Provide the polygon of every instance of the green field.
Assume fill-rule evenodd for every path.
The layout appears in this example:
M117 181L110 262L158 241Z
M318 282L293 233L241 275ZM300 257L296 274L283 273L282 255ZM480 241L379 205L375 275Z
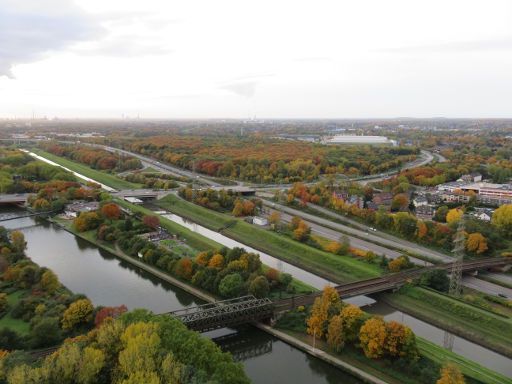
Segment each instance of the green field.
M30 324L20 319L16 319L11 316L10 311L13 307L22 297L26 292L22 290L18 290L8 295L7 299L9 307L8 311L0 320L0 329L6 327L17 332L22 335L28 334L30 328Z
M419 318L494 350L510 357L512 356L512 319L500 316L493 313L433 291L418 287L409 287L394 294L386 294L382 295L385 301L396 308L412 314Z
M247 223L242 220L201 207L172 195L158 201L159 206L213 230L220 231L225 235L233 239L314 273L339 283L347 282L379 276L380 271L377 266L346 256L334 255L298 242L287 237L271 231L259 228Z
M159 215L161 226L171 233L176 234L187 240L189 246L196 249L201 250L219 249L223 246L212 240L194 232ZM115 202L121 206L129 209L135 213L139 213L143 215L156 215L153 211L138 205L132 204L120 199L115 199Z
M466 376L486 384L512 384L512 379L491 370L473 361L469 360L442 347L434 344L424 339L417 337L417 343L421 354L429 359L441 364L443 364L449 361L455 363L460 369L462 373Z
M32 151L37 154L74 171L108 186L119 190L126 189L134 189L141 188L141 185L129 182L121 179L116 176L101 171L95 170L85 165L49 153L36 148L32 149Z

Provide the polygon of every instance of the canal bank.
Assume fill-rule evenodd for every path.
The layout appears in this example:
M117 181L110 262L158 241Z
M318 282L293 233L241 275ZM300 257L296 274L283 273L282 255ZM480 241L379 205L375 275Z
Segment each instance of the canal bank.
M510 364L510 359L459 337L455 337L453 352L472 360L477 361L481 364L503 374L512 375L512 368ZM120 249L114 249L109 245L75 232L71 229L63 226L65 230L105 250L166 281L178 286L193 295L207 301L214 301L215 297L162 272L136 259L125 254ZM335 361L334 365L366 381L370 380L367 375L360 375L362 370L344 361L343 356L338 357L321 350L313 348L300 340L273 328L260 324L257 327L267 332L315 357L323 360L330 364ZM395 320L406 324L411 327L417 335L442 347L445 331L415 318L411 316L404 317L404 313L399 319L388 312L381 310L384 304L379 303L369 308L367 312L382 315L388 320ZM189 223L191 229L203 235L198 225ZM370 375L375 381L369 382L378 382L380 378ZM223 244L223 239L216 237L216 241ZM231 246L243 246L243 244L225 244ZM292 343L290 338L297 342Z
M203 301L161 279L105 250L50 223L29 218L7 222L10 229L22 228L28 243L27 255L40 265L50 268L58 275L62 282L74 292L86 294L96 305L112 306L125 304L129 309L145 308L157 313L162 313L200 305ZM299 384L317 383L322 384L342 383L347 384L361 384L363 381L282 341L276 337L251 327L243 327L235 329L224 329L205 335L212 338L225 350L234 354L244 366L247 373L254 383L277 383L291 382ZM233 335L229 344L217 342L217 338L229 333ZM268 347L261 349L262 343Z

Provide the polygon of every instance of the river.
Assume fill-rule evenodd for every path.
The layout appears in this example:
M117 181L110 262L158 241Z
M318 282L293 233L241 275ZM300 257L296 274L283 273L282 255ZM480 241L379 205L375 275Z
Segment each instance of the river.
M32 218L24 218L1 223L9 229L21 228L28 244L26 253L34 262L52 269L58 275L61 282L74 292L86 294L96 305L107 305L111 306L125 304L129 309L146 308L157 313L166 312L200 304L202 302L186 292L147 273L52 224ZM332 384L336 383L351 384L362 384L360 380L279 340L271 335L252 327L241 327L237 329L226 329L208 333L212 337L225 336L216 340L222 348L233 353L236 358L243 363L246 373L254 383L276 383L290 382L298 384ZM1 209L0 216L10 215L14 212Z
M97 305L118 305L125 304L129 309L144 308L160 313L197 305L203 302L190 294L132 265L48 222L33 218L23 218L1 223L8 229L20 228L25 235L28 244L26 253L38 264L52 269L59 277L62 283L75 293L84 293ZM291 382L299 384L314 383L360 383L360 381L338 369L299 350L253 327L242 327L235 330L225 329L207 333L211 337L223 336L215 341L223 348L231 352L242 362L248 375L254 383L274 383ZM512 365L510 359L455 335L453 351L461 355L508 376L512 376ZM396 310L383 303L378 303L365 310L384 316L386 320L396 320L410 326L417 335L442 346L445 331L411 316ZM1 209L0 217L7 217L24 211ZM203 227L186 223L189 228L197 230ZM173 218L178 222L179 215Z

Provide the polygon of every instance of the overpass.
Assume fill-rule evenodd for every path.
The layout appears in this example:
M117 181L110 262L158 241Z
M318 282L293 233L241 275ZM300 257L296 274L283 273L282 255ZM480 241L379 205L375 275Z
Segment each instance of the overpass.
M302 305L310 305L314 303L315 299L321 296L323 292L316 292L311 294L295 296L273 302L268 298L258 299L253 296L245 296L167 313L179 319L191 329L201 332L258 321L271 319L277 313L290 310ZM454 263L447 263L388 275L380 277L339 285L335 287L341 298L346 299L356 296L372 294L385 291L398 289L406 283L418 278L426 271L438 269L450 271ZM512 258L486 258L488 259L465 261L462 266L462 272L468 272L483 269L503 267L512 264Z
M111 195L123 199L127 197L132 197L142 199L158 199L163 197L173 192L169 190L151 189L132 189L130 190L121 190L116 192L112 192Z
M21 193L17 194L0 194L0 204L24 204L26 203L28 198L31 194L29 193Z

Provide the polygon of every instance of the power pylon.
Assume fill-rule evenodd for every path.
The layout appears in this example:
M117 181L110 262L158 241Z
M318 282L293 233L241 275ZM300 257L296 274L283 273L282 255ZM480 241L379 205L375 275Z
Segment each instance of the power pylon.
M465 224L464 215L459 219L457 231L453 240L454 246L453 251L454 257L454 261L452 265L449 290L449 294L458 297L461 295L462 268L465 251ZM445 332L444 339L444 347L452 351L454 342L454 335L448 332Z

